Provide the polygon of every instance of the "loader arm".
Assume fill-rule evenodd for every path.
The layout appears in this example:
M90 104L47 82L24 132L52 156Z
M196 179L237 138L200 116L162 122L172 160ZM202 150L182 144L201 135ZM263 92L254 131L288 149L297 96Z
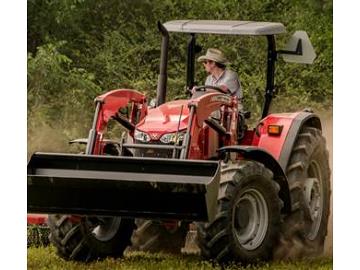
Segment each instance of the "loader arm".
M101 143L105 129L110 119L115 119L132 133L136 124L146 116L147 112L147 108L146 97L138 91L129 89L120 89L116 90L113 90L97 97L95 100L96 105L96 109L93 122L93 126L89 132L86 154L102 154L102 147Z
M129 105L132 107L126 109L129 110L127 119L130 123L134 125L142 119L147 114L147 110L146 97L141 93L135 90L127 89L119 89L111 91L99 96L94 101L99 102L102 104L101 109L99 112L99 116L96 128L98 132L101 132L106 126L109 120L113 117L118 113L120 109L125 108Z
M210 128L215 130L222 138L224 144L227 145L236 143L236 124L238 115L237 112L237 99L226 94L212 93L208 93L189 102L189 108L195 108L196 112L194 115L193 123L189 134L191 134L191 140L188 158L193 159L201 159L203 155L199 149L199 141L201 141L200 132L202 130L205 122ZM219 123L213 121L211 114L216 111L221 111L221 119L217 120Z

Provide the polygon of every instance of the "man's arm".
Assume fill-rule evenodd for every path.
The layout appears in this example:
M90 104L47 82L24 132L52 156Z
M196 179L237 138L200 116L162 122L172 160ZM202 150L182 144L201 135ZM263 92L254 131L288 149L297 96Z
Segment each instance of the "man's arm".
M233 95L237 95L235 96L241 97L241 88L239 79L235 71L227 71L227 73L225 77L223 82L220 84L221 88L225 90L225 92L228 88L232 94Z

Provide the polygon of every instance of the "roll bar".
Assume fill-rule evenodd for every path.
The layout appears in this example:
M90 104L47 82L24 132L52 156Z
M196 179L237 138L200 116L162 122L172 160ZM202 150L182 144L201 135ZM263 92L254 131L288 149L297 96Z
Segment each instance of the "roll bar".
M262 111L262 118L266 117L269 113L271 102L275 94L274 79L275 81L275 64L278 54L287 55L296 55L301 56L303 52L302 40L297 41L295 50L282 50L276 51L276 44L274 34L267 34L266 36L268 45L267 48L267 63L266 76L265 99ZM158 22L158 28L162 35L161 53L160 62L160 71L157 90L156 106L163 104L166 98L167 70L168 49L169 41L169 35L167 30L164 25ZM186 89L191 89L195 83L194 73L195 73L195 54L200 51L202 47L198 46L197 47L195 33L190 33L190 38L187 47L187 60L186 85ZM311 62L315 56L313 58L307 62Z

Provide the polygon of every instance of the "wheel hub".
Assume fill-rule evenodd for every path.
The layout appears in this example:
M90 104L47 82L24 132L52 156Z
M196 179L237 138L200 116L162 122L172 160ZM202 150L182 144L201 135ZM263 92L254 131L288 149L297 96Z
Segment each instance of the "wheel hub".
M305 205L304 209L305 209L306 226L306 230L305 234L308 239L314 240L318 234L320 227L322 217L323 207L323 195L321 183L322 183L321 172L319 164L313 160L309 166L308 173L308 177L304 183L304 191Z
M268 226L268 211L266 203L264 198L262 194L258 191L254 189L249 189L244 191L236 202L233 211L233 230L238 241L241 246L248 250L253 250L260 246L265 237Z

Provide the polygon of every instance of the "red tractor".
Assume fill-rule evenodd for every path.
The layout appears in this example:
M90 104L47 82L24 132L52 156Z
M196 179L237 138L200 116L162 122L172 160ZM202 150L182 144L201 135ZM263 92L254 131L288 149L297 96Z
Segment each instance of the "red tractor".
M97 97L95 101L96 107L92 128L87 139L76 141L86 143L86 154L35 153L28 164L28 213L49 213L50 240L62 258L81 261L88 261L108 256L119 257L132 242L133 249L148 250L157 247L174 248L174 244L184 243L190 225L197 230L197 244L203 256L221 262L232 261L251 262L271 259L275 250L287 239L296 236L306 249L322 251L327 230L330 196L328 154L323 136L319 117L309 111L290 113L268 114L274 91L275 63L278 55L282 54L287 61L311 63L315 57L311 44L305 32L296 32L285 50L276 50L275 35L286 31L282 23L239 21L197 21L183 20L157 24L162 35L160 70L155 107L149 107L145 96L136 90L124 89L114 90ZM189 33L190 38L187 48L187 90L194 87L195 54L199 52L195 36L199 34L220 34L262 36L268 41L266 88L262 117L254 129L249 129L245 123L250 113L238 110L238 99L208 85L196 87L197 92L214 89L197 98L165 102L167 83L167 64L169 40L169 32ZM127 130L127 134L119 141L104 138L109 120L116 120ZM220 118L215 120L212 116L213 112L220 112Z

